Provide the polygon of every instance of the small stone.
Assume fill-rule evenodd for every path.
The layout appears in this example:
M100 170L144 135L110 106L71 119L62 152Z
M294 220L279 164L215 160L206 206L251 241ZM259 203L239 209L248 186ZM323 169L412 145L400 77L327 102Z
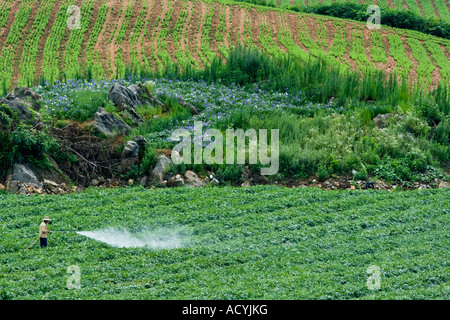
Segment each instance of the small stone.
M129 179L128 181L128 185L131 186L135 185L134 184L134 180L133 179Z
M438 188L445 188L450 187L450 183L446 181L441 181L438 186ZM0 186L0 191L1 189L1 184Z

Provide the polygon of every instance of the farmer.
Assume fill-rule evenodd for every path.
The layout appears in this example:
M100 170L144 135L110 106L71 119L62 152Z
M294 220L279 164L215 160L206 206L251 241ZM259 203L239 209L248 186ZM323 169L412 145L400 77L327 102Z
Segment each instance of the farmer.
M47 225L50 220L51 222L51 219L47 216L45 216L42 223L40 225L39 231L40 245L41 249L43 247L47 247L47 236L49 232L51 231L47 230Z

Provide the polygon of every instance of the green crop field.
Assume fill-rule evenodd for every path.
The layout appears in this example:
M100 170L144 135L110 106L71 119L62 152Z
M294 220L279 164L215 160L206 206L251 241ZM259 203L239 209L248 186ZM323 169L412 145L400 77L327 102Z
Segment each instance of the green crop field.
M450 285L450 0L16 0L0 0L0 300L238 300L375 300L406 299L449 300ZM45 215L52 218L47 248L40 248L39 229ZM366 23L373 3L382 8L380 29ZM178 163L172 151L181 146L182 163Z
M65 196L32 197L0 195L2 234L0 241L0 297L4 299L387 299L449 299L450 189L407 192L325 191L314 189L267 187L235 188L216 188L147 190L138 188L109 190L89 190L84 193ZM184 237L179 248L170 249L134 248L117 248L75 233L64 233L55 231L95 231L109 228L126 229L131 233L144 229L161 230ZM39 224L44 214L53 218L47 251L37 246L25 250L36 238ZM81 290L67 290L68 266L77 265L81 273ZM367 289L368 269L372 264L381 270L381 288L376 290Z

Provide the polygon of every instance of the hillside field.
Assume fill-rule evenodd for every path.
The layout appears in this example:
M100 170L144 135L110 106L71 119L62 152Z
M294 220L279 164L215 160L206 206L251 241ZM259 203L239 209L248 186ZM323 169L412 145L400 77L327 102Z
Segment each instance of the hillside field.
M358 69L362 71L378 69L407 75L412 82L419 81L428 84L448 84L450 80L450 41L410 31L384 27L380 30L369 30L364 23L322 16L301 14L264 6L254 6L244 2L183 0L156 1L98 0L86 0L77 2L81 9L80 29L71 29L66 26L71 14L66 12L71 0L58 1L52 0L24 0L18 1L6 0L1 2L0 31L0 89L4 93L14 85L33 85L44 79L48 81L77 78L88 72L95 78L122 78L128 68L137 74L163 67L169 61L195 68L201 68L210 63L215 57L226 58L230 47L240 44L256 47L273 56L287 54L294 58L306 61L320 57L328 62L342 65L343 69ZM435 0L433 8L438 8L437 12L445 12L441 7L449 5L441 0ZM429 12L430 0L420 0L422 11ZM397 6L403 1L383 1ZM407 1L406 6L417 2Z
M405 192L371 191L325 191L314 188L283 188L272 186L246 188L184 188L149 190L141 188L98 190L91 189L84 193L65 196L30 197L0 195L2 234L0 241L0 297L4 299L262 299L449 299L449 228L450 189ZM143 229L151 231L164 230L163 235L179 235L183 237L178 248L165 249L114 247L75 233L64 233L55 231L96 231L112 229L136 233ZM36 245L29 250L25 250L35 239L42 216L48 214L53 220L46 253ZM67 290L68 267L74 265L80 267L81 289ZM380 290L368 290L368 266L380 267Z

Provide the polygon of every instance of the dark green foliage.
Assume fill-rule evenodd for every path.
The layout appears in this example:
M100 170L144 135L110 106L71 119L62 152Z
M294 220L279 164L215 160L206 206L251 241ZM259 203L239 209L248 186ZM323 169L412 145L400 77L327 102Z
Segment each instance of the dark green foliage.
M448 39L450 39L450 24L440 19L432 18L426 18L410 10L401 10L385 7L381 7L381 24L397 28L407 29L421 32ZM320 4L297 7L294 11L299 11L307 13L311 13L336 17L345 19L349 19L366 22L373 13L367 13L367 4L352 2L332 2L334 3L324 5Z

